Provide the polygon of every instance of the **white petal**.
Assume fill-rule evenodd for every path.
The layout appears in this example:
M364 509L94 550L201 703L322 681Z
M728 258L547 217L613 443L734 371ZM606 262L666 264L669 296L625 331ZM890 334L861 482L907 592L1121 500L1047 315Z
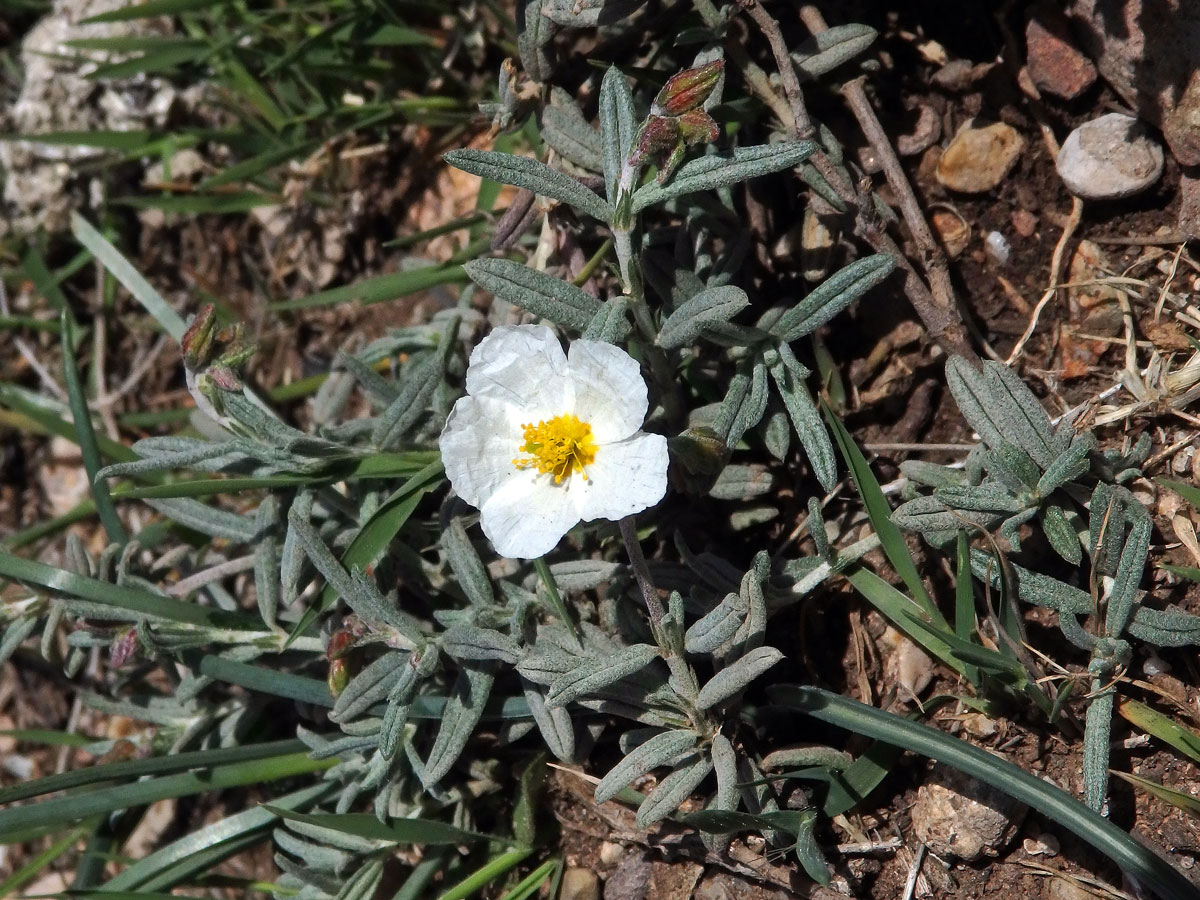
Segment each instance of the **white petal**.
M517 477L508 479L480 508L482 529L500 555L511 558L536 558L550 552L579 518L576 503L565 485L555 485L551 476L528 470L518 470Z
M600 446L592 464L587 467L588 481L579 488L580 517L585 521L601 519L617 520L655 505L665 495L667 484L668 454L666 438L660 435L639 432L632 437L618 443ZM583 481L577 476L572 476L572 481Z
M519 471L511 461L519 455L522 434L516 422L520 414L507 404L493 399L464 396L457 401L450 414L438 442L446 473L456 493L468 503L478 508L508 479Z
M628 353L612 344L579 339L571 344L569 350L569 369L574 388L574 414L581 420L589 424L597 442L601 444L623 440L638 430L644 422L648 406L647 389L638 364Z
M528 422L551 418L569 409L571 400L567 361L557 337L547 326L528 325L495 328L472 352L466 376L466 388L470 395L500 400L520 409Z

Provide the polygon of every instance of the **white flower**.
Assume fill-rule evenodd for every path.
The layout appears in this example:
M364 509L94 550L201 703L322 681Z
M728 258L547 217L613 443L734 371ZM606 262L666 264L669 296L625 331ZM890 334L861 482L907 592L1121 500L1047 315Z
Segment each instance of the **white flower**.
M456 402L439 440L447 477L460 497L480 510L482 530L503 557L532 558L547 554L576 522L600 519L620 519L656 504L666 492L668 459L666 438L639 431L648 409L647 389L635 360L615 345L586 340L572 342L567 356L548 326L497 327L473 351L466 374L467 395Z

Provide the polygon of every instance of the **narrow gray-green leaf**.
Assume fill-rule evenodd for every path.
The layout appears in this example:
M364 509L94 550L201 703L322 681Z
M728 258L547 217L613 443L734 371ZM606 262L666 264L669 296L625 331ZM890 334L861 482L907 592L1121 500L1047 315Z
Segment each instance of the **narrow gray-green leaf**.
M460 671L452 693L447 703L433 747L425 764L422 780L427 788L435 785L448 773L460 756L484 711L494 680L493 673L481 669L463 667Z
M791 54L799 74L808 79L817 79L854 58L868 49L878 36L878 31L864 24L851 23L832 27L806 40Z
M444 532L442 542L447 560L467 598L472 604L482 607L490 607L494 602L494 595L490 578L474 546L471 542L460 519L455 518Z
M610 656L588 659L579 663L574 669L555 678L547 694L547 702L552 706L563 706L578 698L598 691L638 671L660 656L658 648L651 645L633 644Z
M895 259L889 254L876 254L856 261L834 273L808 294L804 299L784 313L770 329L771 333L785 342L791 342L813 332L887 277L895 269Z
M441 644L443 650L454 659L479 661L498 660L513 665L521 658L521 648L514 639L494 629L484 628L472 625L462 624L450 627L443 636Z
M684 163L666 184L650 183L638 189L633 196L632 211L635 214L649 207L686 194L714 189L796 166L815 151L815 144L809 141L798 141L739 148L729 152L707 155Z
M595 172L603 172L602 145L600 135L585 119L572 98L568 94L561 103L552 103L542 110L541 135L553 149L566 159L582 168ZM555 89L553 96L559 93L559 89Z
M616 796L636 779L646 774L655 768L669 764L682 754L691 750L696 746L698 735L691 730L670 730L656 735L634 748L601 779L594 792L595 803L604 803Z
M1121 553L1108 603L1105 622L1105 632L1110 637L1117 637L1123 634L1132 616L1139 583L1145 568L1149 547L1152 522L1148 514L1142 513L1135 517ZM1119 527L1120 523L1109 523Z
M721 703L745 688L755 679L772 667L783 658L783 653L772 647L759 647L750 651L730 665L719 671L701 688L696 706L701 709L708 709Z
M178 523L210 536L225 538L241 543L250 543L255 540L257 532L254 520L246 516L213 507L191 498L172 498L168 499L146 499L146 503Z
M561 201L590 216L604 222L610 220L610 207L604 200L573 178L534 159L491 151L463 149L446 152L443 158L447 163L470 173L502 183L528 189L537 194Z
M703 290L681 305L663 322L656 343L667 349L673 349L689 345L695 342L710 325L726 323L750 304L749 298L742 289L731 285L724 285Z
M547 747L556 758L563 762L571 762L575 755L575 739L573 725L568 710L561 707L551 707L547 705L544 692L531 682L526 681L523 685L525 698L533 718Z
M624 76L616 66L610 66L606 71L601 84L599 107L602 164L609 206L614 209L617 205L621 171L632 149L632 144L637 127L637 118L631 93Z
M594 315L581 336L584 339L616 344L622 342L633 329L628 319L629 299L623 295L612 298L602 304L601 309Z
M464 265L468 275L483 289L538 316L582 332L602 309L600 301L582 289L547 274L507 259L489 258L474 260Z
M674 812L687 800L713 768L712 760L705 754L700 754L693 762L685 764L665 777L642 803L636 812L635 823L639 829L644 829L663 820Z
M685 650L691 654L701 654L712 653L733 637L741 626L747 613L747 608L738 593L728 593L721 602L708 613L690 626L685 634Z
M806 385L777 357L766 362L796 433L805 449L814 473L821 485L827 490L832 490L837 480L836 461L832 443Z

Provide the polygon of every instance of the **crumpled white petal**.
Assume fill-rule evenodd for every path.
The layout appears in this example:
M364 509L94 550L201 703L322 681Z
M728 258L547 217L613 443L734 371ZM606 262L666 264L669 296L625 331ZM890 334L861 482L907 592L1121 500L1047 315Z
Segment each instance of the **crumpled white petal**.
M466 387L468 395L500 400L518 408L534 421L558 414L572 402L567 359L555 334L547 326L496 327L471 353L466 378Z
M544 325L495 328L473 351L466 375L467 395L454 404L439 441L446 473L457 495L480 510L481 528L500 554L512 558L535 558L548 553L579 520L618 519L653 506L666 494L668 453L665 437L640 431L649 403L638 362L618 347L600 342L577 340L565 355L554 333ZM535 467L517 468L513 459L525 458L523 426L569 414L588 424L597 449L585 473L570 472L561 483Z
M446 474L458 495L466 502L477 507L507 479L520 472L512 463L521 442L521 430L514 423L515 408L501 401L468 395L459 399L451 411L439 441Z
M575 415L590 424L597 442L603 444L627 438L640 428L645 419L648 407L647 390L637 361L615 345L595 341L579 340L570 345L568 355L570 374L574 385Z
M554 484L549 476L529 470L513 469L517 476L508 479L480 507L482 529L499 554L506 557L528 559L542 556L551 551L580 518L576 502L567 486Z
M656 504L664 496L667 485L668 453L666 438L660 435L639 432L626 440L601 446L587 472L590 479L579 487L579 517L586 522L598 519L619 520Z

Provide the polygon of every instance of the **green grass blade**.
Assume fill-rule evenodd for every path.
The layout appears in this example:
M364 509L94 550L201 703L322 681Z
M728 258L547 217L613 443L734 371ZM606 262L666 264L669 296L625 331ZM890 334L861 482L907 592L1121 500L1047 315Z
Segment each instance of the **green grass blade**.
M127 21L158 16L171 16L196 10L211 9L223 5L223 0L148 0L144 3L129 3L117 9L83 20L84 25Z
M25 582L97 604L124 609L153 618L220 629L231 628L255 631L261 628L261 622L250 616L199 606L128 585L116 585L19 557L5 551L0 551L0 577Z
M0 789L0 804L7 804L58 791L68 791L100 782L141 778L146 776L168 774L202 767L209 768L230 763L243 762L302 751L306 748L302 741L293 739L238 747L198 751L95 765L16 784Z
M954 653L949 643L937 634L938 629L931 625L927 630L914 627L913 620L925 621L922 608L908 596L894 587L874 572L861 565L855 565L842 574L854 586L856 590L896 627L931 655L959 674L965 674L965 665Z
M379 558L415 510L425 493L436 488L443 478L443 466L440 457L413 476L384 501L351 542L340 561L346 570L364 569ZM331 608L338 599L335 590L327 584L322 591L318 605L308 609L291 632L289 643L309 628L320 614Z
M32 857L10 875L0 881L0 896L13 897L21 887L40 876L58 859L70 850L89 833L91 827L81 827L69 831L43 851Z
M483 866L441 894L438 900L463 900L480 890L515 867L532 853L532 849L521 848L502 853L490 860Z
M417 818L396 818L382 824L373 814L305 814L274 807L267 803L266 808L282 818L369 840L376 840L399 844L451 845L494 840L491 836L461 829L441 821Z
M116 198L112 203L137 209L155 209L168 213L178 213L192 215L244 213L257 207L280 204L281 197L253 191L232 191L212 193L155 194Z
M292 312L316 307L355 302L364 305L390 301L443 284L464 283L469 280L462 265L448 263L423 267L362 280L354 284L326 290L298 299L271 303L268 308L275 313Z
M134 863L103 885L105 891L144 891L167 890L199 873L206 872L223 860L269 838L269 830L278 820L276 814L259 805L214 823L175 841ZM270 801L275 808L303 809L335 790L334 784L320 783Z
M1135 700L1121 700L1118 704L1117 710L1120 715L1136 727L1165 742L1194 761L1200 763L1200 734L1180 724L1173 719Z
M97 789L39 801L35 804L0 810L0 843L6 843L11 831L76 820L152 803L165 799L181 797L281 779L321 771L335 765L337 760L313 760L303 751L263 759L218 766L200 771L165 776L112 787Z
M0 382L0 404L27 417L48 434L64 437L73 442L78 441L78 436L72 423L63 418L45 405L38 402L34 395L14 385ZM109 459L118 462L129 462L139 459L136 453L125 446L103 435L96 435L97 444L102 454Z
M1019 800L1088 843L1165 900L1196 900L1196 888L1177 870L1127 833L1059 788L982 749L945 734L932 727L907 720L815 687L783 685L767 689L775 705L799 711L825 722L936 759Z
M1200 488L1190 484L1167 478L1154 478L1155 482L1176 492L1182 497L1198 509L1200 509Z
M61 336L60 344L63 354L64 380L68 394L76 435L94 504L109 542L124 545L128 542L128 535L117 513L105 481L97 479L97 474L103 464L85 393L77 368L77 363L72 344L70 323L66 310L60 314Z
M0 547L9 550L17 550L48 535L53 534L95 514L96 510L94 501L90 498L82 501L73 508L62 515L38 523L11 535L0 543Z
M158 322L165 332L177 341L181 340L186 328L185 322L165 300L118 250L79 213L71 213L71 225L73 234ZM135 8L142 10L150 3Z
M949 630L949 626L927 592L901 531L891 520L891 508L865 457L859 449L852 436L839 419L822 399L821 406L840 452L853 476L873 528L880 539L881 546L892 565L930 621Z
M1113 770L1113 775L1169 804L1186 812L1192 816L1200 818L1200 798L1188 793L1182 792L1153 781L1128 773Z

